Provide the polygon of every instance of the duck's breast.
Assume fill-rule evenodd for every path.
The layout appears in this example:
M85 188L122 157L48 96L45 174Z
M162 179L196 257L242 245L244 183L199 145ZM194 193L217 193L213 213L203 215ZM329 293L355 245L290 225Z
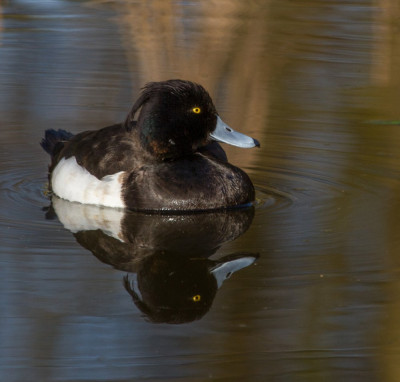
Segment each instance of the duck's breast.
M254 201L254 188L247 174L238 168L228 163L221 162L198 153L175 162L165 162L144 166L126 175L126 184L123 188L122 192L125 205L129 208L147 210L171 210L175 211L206 210L240 206Z

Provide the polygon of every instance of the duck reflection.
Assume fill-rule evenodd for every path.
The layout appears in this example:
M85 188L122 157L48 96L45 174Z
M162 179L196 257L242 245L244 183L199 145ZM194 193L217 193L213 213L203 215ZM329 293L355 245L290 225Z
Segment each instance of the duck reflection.
M128 273L124 278L124 286L135 304L149 321L175 324L193 321L204 316L211 306L217 291L225 280L235 272L252 264L258 256L257 254L240 253L218 256L217 252L221 245L236 239L248 229L252 221L254 213L254 207L234 210L192 214L179 214L171 215L138 213L73 203L54 197L52 201L53 209L64 227L71 231L80 245L89 250L101 261Z

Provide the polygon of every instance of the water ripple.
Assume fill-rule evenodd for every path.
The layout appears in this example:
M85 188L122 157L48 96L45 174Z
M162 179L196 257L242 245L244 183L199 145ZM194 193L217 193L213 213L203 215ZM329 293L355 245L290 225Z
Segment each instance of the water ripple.
M27 249L49 239L51 236L51 241L55 243L61 241L66 242L60 236L54 229L54 222L46 218L46 210L50 203L49 199L45 195L47 181L46 176L46 165L41 171L40 167L35 167L33 163L19 163L19 167L3 170L0 174L0 195L1 205L0 218L1 224L4 228L0 234L2 242L3 249L10 248L15 248L25 245Z

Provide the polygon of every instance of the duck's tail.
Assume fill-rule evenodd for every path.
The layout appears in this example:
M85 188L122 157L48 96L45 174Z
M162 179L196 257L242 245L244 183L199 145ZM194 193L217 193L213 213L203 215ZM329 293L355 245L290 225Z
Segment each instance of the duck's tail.
M53 157L62 147L64 142L69 141L74 135L71 133L61 129L57 130L51 129L45 130L45 136L40 143L40 144L45 151Z

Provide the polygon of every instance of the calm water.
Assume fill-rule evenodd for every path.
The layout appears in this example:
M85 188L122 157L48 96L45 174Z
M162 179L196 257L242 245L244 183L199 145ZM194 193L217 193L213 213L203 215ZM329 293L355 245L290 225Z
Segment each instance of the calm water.
M247 2L145 1L2 0L0 7L0 381L129 381L137 380L316 381L398 381L400 377L400 136L400 71L399 7L396 1L302 1L276 0ZM102 127L123 120L139 90L146 82L177 77L199 81L209 90L223 119L236 129L258 138L262 149L246 150L226 148L231 162L245 169L256 184L257 198L256 208L228 213L188 216L153 216L109 211L52 200L45 194L48 158L38 145L44 129L58 127L75 132Z

